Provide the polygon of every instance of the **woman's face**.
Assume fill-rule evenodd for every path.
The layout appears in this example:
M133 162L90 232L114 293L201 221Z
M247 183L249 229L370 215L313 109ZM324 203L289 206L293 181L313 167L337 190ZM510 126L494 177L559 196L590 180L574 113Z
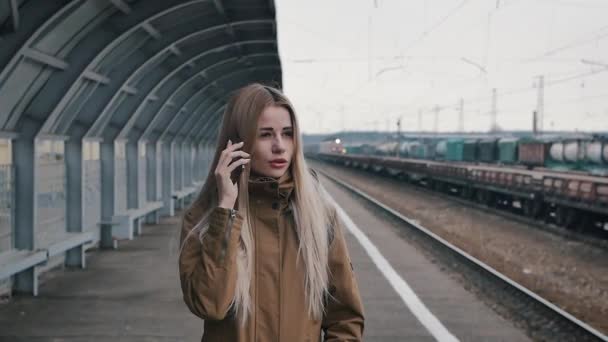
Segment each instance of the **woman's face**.
M278 106L270 106L263 111L258 120L257 125L256 139L253 148L251 167L252 171L260 175L276 178L281 177L288 169L291 164L294 148L294 144L293 129L290 114L284 107Z

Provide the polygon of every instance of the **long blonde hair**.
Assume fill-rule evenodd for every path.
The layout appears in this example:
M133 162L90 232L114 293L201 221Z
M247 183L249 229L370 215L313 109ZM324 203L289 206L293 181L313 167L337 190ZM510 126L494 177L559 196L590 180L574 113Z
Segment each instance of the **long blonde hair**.
M202 214L198 222L183 240L182 247L190 236L198 236L201 244L209 227L209 217L218 202L217 186L214 175L220 154L227 144L229 138L233 143L244 141L243 151L251 154L257 134L257 121L264 109L270 106L281 106L290 113L294 134L294 152L290 169L294 183L294 190L290 200L290 205L293 212L299 244L297 260L303 259L305 272L305 285L308 313L312 319L321 319L324 313L324 298L329 295L327 291L329 274L328 265L328 254L331 232L331 216L328 202L322 195L323 191L320 184L312 176L303 155L303 144L295 111L291 103L279 89L255 83L240 89L232 96L227 105L218 137L215 153L207 177L200 193L189 209L195 209ZM244 326L251 309L251 302L249 291L252 276L254 249L253 236L249 206L248 183L251 169L247 166L238 180L238 189L237 209L244 218L237 255L237 282L232 305L234 312Z

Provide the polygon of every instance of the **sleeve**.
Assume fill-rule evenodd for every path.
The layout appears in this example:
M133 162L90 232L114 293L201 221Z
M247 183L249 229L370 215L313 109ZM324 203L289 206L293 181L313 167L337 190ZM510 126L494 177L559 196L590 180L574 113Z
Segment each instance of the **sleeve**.
M325 341L361 341L364 328L364 316L363 307L352 265L349 255L343 231L343 224L340 219L335 219L334 234L329 256L330 278L329 292L330 296L327 303L325 315L322 322L322 327Z
M197 235L190 236L184 246L179 256L179 272L183 298L190 311L202 319L211 320L221 320L225 318L233 300L235 291L237 274L236 255L243 219L236 210L217 207L212 212L209 219L209 228L202 245ZM188 210L183 219L180 242L180 246L197 221L192 213Z

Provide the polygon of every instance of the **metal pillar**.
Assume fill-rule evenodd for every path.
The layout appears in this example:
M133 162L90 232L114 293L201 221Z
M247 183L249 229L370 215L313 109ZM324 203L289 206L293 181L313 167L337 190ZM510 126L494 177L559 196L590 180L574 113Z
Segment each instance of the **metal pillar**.
M146 143L146 197L148 201L153 202L158 198L157 195L156 181L157 177L157 165L156 156L157 158L156 145L154 144L150 144Z
M35 168L34 138L35 132L38 128L36 124L25 119L23 125L19 130L20 134L12 143L15 171L15 192L14 226L15 232L14 237L15 249L31 250L35 249L35 241L34 237L35 231L35 198L34 194L35 186L34 168ZM13 288L17 292L32 293L37 296L38 283L37 268L33 267L28 270L19 273L14 276Z
M130 209L139 207L138 198L139 194L138 183L138 156L138 143L127 142L126 147L127 178L127 208Z
M174 176L173 175L174 170L173 167L173 150L171 144L161 143L162 155L162 199L164 207L161 212L164 215L174 216L174 201L172 197L173 185Z
M101 213L102 221L111 221L114 214L114 141L109 142L105 141L100 144L101 174Z
M66 220L68 232L83 232L83 203L82 192L83 172L82 149L82 139L71 139L66 141L65 148L66 173L67 177L66 190ZM85 267L84 261L82 257L82 251L83 245L66 251L66 256L65 265L70 266Z

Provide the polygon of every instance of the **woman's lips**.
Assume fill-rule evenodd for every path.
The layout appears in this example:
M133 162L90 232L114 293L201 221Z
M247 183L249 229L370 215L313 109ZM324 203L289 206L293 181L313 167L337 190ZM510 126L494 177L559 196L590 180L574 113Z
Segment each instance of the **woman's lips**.
M270 164L272 168L277 169L281 169L287 166L287 161L271 161Z

